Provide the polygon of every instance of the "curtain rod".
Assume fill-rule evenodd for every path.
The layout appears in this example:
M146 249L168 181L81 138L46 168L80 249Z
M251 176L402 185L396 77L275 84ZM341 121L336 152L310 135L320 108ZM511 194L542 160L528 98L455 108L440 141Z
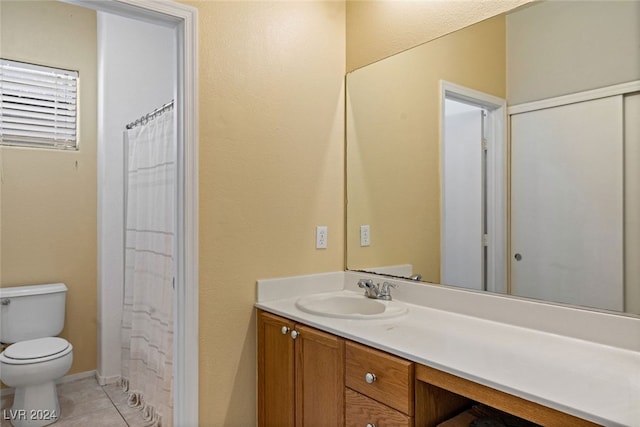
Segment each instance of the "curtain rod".
M144 124L153 119L158 115L174 107L174 100L171 101L158 108L147 114L139 118L133 122L126 125L126 129L131 129L139 125Z

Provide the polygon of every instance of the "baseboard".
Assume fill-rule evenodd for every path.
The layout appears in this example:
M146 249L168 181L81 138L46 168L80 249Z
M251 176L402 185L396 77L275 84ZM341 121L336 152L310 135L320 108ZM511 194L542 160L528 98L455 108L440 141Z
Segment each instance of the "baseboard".
M93 377L98 378L97 374L95 370L90 370L92 371L87 371L73 374L65 376L56 381L56 384L63 384L87 378ZM8 387L0 390L0 396L2 397L14 394L14 388Z
M121 376L120 375L104 376L100 375L98 371L96 371L96 378L99 384L99 385L103 386L116 383L120 380Z
M87 371L73 374L65 376L56 381L56 384L63 384L91 377L97 377L96 371L94 370L90 370L92 371Z

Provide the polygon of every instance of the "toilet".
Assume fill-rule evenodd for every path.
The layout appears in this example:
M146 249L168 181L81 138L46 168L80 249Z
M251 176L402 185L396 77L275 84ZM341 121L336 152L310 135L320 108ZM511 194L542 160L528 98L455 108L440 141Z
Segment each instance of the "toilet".
M56 381L68 372L73 360L72 345L66 340L56 336L62 331L64 324L67 286L61 283L0 288L0 342L8 346L0 355L0 380L8 386L14 388L14 399L12 408L3 410L2 418L10 421L14 427L39 427L55 423L60 415L60 408L56 388Z

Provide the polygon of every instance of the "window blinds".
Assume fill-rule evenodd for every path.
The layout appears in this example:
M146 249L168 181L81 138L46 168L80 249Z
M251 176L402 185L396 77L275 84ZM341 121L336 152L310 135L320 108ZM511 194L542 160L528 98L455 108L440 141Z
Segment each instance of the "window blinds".
M0 92L1 100L0 123L0 144L11 145L63 149L77 149L77 94L78 72L0 59Z

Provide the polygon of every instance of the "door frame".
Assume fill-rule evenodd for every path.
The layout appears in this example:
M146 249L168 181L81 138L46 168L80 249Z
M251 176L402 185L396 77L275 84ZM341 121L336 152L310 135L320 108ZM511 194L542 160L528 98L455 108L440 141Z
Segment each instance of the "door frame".
M178 74L176 104L178 158L177 167L177 200L176 267L174 331L174 348L173 413L174 425L198 427L199 397L198 368L199 364L198 337L198 197L198 17L196 8L168 0L58 0L71 4L170 27L176 29Z
M478 106L488 110L487 121L493 130L494 143L492 149L487 152L487 163L493 165L492 170L487 169L487 228L488 240L487 263L487 291L502 293L507 293L507 161L507 100L440 79L440 106L439 129L440 155L441 209L441 272L445 262L445 245L444 232L446 224L446 218L444 214L445 196L444 168L445 102L447 98Z
M509 116L532 111L560 106L587 101L618 95L622 95L640 91L640 80L636 80L628 82L613 85L591 90L586 90L581 92L549 98L543 100L527 102L509 106L507 112Z

